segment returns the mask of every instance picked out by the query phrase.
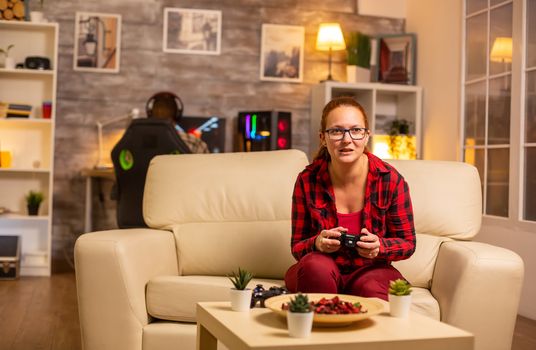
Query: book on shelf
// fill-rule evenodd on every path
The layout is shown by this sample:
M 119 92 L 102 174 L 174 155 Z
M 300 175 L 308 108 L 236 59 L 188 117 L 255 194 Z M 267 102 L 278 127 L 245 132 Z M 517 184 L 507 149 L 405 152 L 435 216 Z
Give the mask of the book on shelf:
M 29 118 L 32 110 L 32 106 L 30 105 L 9 103 L 5 112 L 6 117 L 9 118 Z

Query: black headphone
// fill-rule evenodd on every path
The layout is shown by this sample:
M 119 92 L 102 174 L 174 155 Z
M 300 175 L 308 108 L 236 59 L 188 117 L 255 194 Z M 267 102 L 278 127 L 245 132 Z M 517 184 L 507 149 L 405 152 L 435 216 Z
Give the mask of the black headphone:
M 182 116 L 184 106 L 182 100 L 175 94 L 171 92 L 163 91 L 164 92 L 159 92 L 150 97 L 146 104 L 146 113 L 148 118 L 153 118 L 153 108 L 155 104 L 159 101 L 161 101 L 173 99 L 176 107 L 175 114 L 173 117 L 174 123 L 178 123 Z

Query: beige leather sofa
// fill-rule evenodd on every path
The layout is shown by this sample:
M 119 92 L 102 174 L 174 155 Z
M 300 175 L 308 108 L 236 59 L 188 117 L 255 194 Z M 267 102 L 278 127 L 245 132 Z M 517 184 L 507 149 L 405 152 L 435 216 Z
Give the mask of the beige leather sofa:
M 253 272 L 256 278 L 249 286 L 262 283 L 266 286 L 281 285 L 285 271 L 295 261 L 290 253 L 291 194 L 296 176 L 308 162 L 303 151 L 286 151 L 168 156 L 159 156 L 152 160 L 148 173 L 144 199 L 144 217 L 151 229 L 113 230 L 84 234 L 77 240 L 75 250 L 77 286 L 83 348 L 87 350 L 195 349 L 195 304 L 199 301 L 227 300 L 231 283 L 225 276 L 239 266 Z M 475 334 L 477 350 L 504 350 L 510 348 L 523 276 L 523 262 L 510 250 L 470 241 L 479 232 L 481 220 L 481 190 L 479 177 L 475 168 L 464 163 L 433 161 L 391 161 L 408 181 L 413 201 L 417 241 L 416 251 L 412 258 L 395 264 L 414 286 L 413 308 L 422 313 L 469 331 Z

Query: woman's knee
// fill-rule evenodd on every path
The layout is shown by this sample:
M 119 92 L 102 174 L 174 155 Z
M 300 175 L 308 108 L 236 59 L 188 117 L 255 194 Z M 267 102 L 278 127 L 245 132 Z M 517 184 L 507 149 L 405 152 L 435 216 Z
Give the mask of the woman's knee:
M 323 254 L 315 252 L 312 252 L 303 257 L 298 264 L 297 269 L 297 289 L 303 292 L 313 292 L 336 293 L 340 282 L 340 274 L 338 268 L 332 258 Z
M 324 270 L 338 270 L 337 266 L 332 258 L 324 254 L 317 252 L 311 252 L 303 257 L 298 264 L 299 270 L 305 272 L 313 272 L 317 273 Z
M 352 293 L 365 297 L 378 297 L 387 300 L 387 296 L 389 284 L 390 281 L 400 278 L 403 278 L 399 271 L 390 266 L 389 267 L 379 268 L 373 268 L 365 272 L 360 276 L 354 280 L 350 288 Z

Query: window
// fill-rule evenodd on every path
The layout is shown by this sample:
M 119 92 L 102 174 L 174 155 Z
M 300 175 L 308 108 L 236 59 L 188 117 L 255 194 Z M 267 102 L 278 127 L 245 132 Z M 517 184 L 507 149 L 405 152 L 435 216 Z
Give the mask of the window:
M 482 182 L 483 210 L 486 217 L 492 217 L 528 221 L 536 221 L 536 0 L 466 0 L 464 18 L 465 32 L 463 94 L 463 160 L 477 167 Z
M 465 53 L 464 100 L 464 160 L 478 168 L 482 184 L 484 214 L 508 218 L 509 208 L 510 118 L 512 59 L 512 1 L 503 2 L 482 0 L 467 0 L 465 21 L 466 29 Z
M 524 113 L 525 117 L 522 126 L 524 130 L 523 141 L 523 181 L 524 185 L 523 189 L 523 220 L 536 221 L 536 0 L 527 0 L 525 4 L 526 21 L 525 30 L 525 39 L 524 46 L 526 51 L 524 72 L 525 86 L 525 100 Z

